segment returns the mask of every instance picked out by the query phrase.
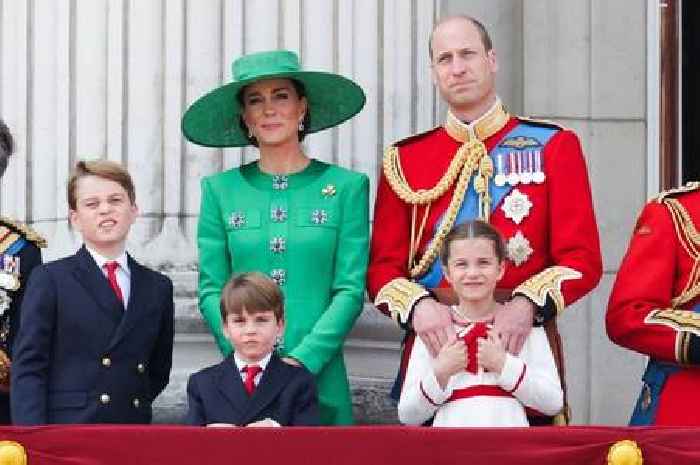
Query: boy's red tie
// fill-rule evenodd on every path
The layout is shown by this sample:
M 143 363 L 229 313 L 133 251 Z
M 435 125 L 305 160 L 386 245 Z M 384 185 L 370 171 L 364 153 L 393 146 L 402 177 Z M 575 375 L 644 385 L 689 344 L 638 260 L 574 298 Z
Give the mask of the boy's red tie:
M 105 267 L 107 271 L 107 277 L 110 285 L 117 297 L 120 302 L 124 303 L 122 291 L 118 283 L 116 276 L 116 270 L 119 266 L 119 263 L 115 261 L 105 262 L 104 268 Z
M 244 369 L 246 373 L 246 377 L 244 382 L 244 386 L 249 396 L 252 395 L 255 388 L 255 384 L 254 382 L 256 375 L 262 371 L 261 367 L 257 365 L 247 365 Z

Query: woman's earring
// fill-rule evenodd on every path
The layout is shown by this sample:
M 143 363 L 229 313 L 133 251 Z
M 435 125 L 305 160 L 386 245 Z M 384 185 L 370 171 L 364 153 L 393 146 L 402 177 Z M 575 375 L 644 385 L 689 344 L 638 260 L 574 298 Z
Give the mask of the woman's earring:
M 303 119 L 299 121 L 298 127 L 298 131 L 301 132 L 304 130 L 304 124 Z
M 248 131 L 248 136 L 250 139 L 254 138 L 254 135 L 252 130 L 249 126 Z

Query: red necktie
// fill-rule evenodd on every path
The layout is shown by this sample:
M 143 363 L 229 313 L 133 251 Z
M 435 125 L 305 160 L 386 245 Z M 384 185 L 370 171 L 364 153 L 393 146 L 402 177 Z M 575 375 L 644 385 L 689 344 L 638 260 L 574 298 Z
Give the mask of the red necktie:
M 107 271 L 107 276 L 110 286 L 113 290 L 119 301 L 123 304 L 123 300 L 124 302 L 122 291 L 117 281 L 116 274 L 116 270 L 119 266 L 119 263 L 115 261 L 105 262 L 104 268 L 105 267 Z
M 462 337 L 467 347 L 467 362 L 466 371 L 476 374 L 478 369 L 477 350 L 477 339 L 487 337 L 487 325 L 483 322 L 479 322 L 474 324 L 470 330 Z
M 244 386 L 248 395 L 252 395 L 255 388 L 255 381 L 254 383 L 255 378 L 258 373 L 262 372 L 262 368 L 257 365 L 247 365 L 244 369 L 246 376 L 244 383 Z

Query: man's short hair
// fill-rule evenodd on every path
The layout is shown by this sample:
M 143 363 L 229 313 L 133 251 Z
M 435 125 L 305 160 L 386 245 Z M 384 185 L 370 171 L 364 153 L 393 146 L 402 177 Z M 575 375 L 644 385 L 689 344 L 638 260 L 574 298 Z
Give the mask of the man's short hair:
M 493 50 L 493 44 L 488 31 L 482 23 L 474 17 L 466 15 L 454 15 L 442 19 L 436 23 L 430 35 L 428 43 L 430 60 L 432 61 L 433 57 L 432 44 L 434 32 L 439 26 L 448 21 L 456 19 L 463 19 L 469 22 L 476 27 L 485 50 L 487 52 Z
M 8 165 L 10 156 L 14 153 L 14 141 L 12 136 L 8 127 L 3 120 L 0 119 L 0 178 L 4 173 Z
M 135 204 L 135 190 L 133 181 L 130 174 L 121 164 L 107 160 L 100 159 L 98 160 L 84 160 L 78 161 L 69 179 L 67 187 L 67 197 L 69 208 L 75 211 L 77 208 L 77 186 L 80 179 L 87 176 L 94 176 L 113 181 L 122 186 L 127 193 L 132 205 Z
M 267 311 L 272 311 L 278 321 L 282 321 L 284 317 L 284 297 L 277 283 L 269 277 L 259 272 L 249 272 L 232 276 L 221 292 L 220 309 L 221 319 L 225 322 L 228 315 L 240 315 L 245 311 L 252 314 Z

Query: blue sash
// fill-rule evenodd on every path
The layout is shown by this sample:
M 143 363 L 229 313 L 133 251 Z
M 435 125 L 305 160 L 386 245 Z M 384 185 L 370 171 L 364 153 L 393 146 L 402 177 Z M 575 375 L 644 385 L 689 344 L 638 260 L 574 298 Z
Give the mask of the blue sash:
M 18 239 L 6 249 L 3 253 L 9 255 L 17 255 L 21 250 L 27 243 L 25 239 L 20 237 L 19 239 Z
M 538 149 L 543 153 L 544 147 L 559 129 L 553 127 L 536 125 L 520 122 L 502 138 L 498 145 L 492 149 L 489 155 L 494 163 L 494 167 L 499 156 L 507 157 L 508 153 Z M 455 225 L 464 223 L 469 220 L 478 218 L 478 196 L 470 180 L 464 199 L 455 221 Z M 443 277 L 442 269 L 439 260 L 434 260 L 427 272 L 416 281 L 427 288 L 437 288 Z M 503 198 L 512 190 L 513 186 L 507 184 L 503 186 L 496 186 L 492 178 L 489 183 L 489 190 L 492 200 L 491 211 L 493 212 L 500 204 Z M 390 394 L 391 398 L 398 401 L 404 380 L 405 373 L 401 373 L 399 370 Z M 433 233 L 433 238 L 444 220 L 444 213 L 436 223 Z M 524 147 L 518 147 L 517 141 L 526 139 L 534 144 Z M 542 169 L 546 160 L 542 154 Z M 514 140 L 515 144 L 508 143 Z
M 508 153 L 532 150 L 533 144 L 526 147 L 516 147 L 508 145 L 508 141 L 526 139 L 539 145 L 533 146 L 543 152 L 544 147 L 558 130 L 548 126 L 531 125 L 521 122 L 504 136 L 497 146 L 493 148 L 489 154 L 495 166 L 499 156 L 507 158 Z M 462 224 L 470 220 L 478 218 L 478 212 L 479 198 L 471 181 L 470 182 L 465 197 L 455 221 L 455 225 Z M 427 288 L 437 288 L 443 277 L 442 269 L 439 260 L 435 260 L 425 274 L 417 280 L 421 284 Z M 489 182 L 489 191 L 492 199 L 491 208 L 491 213 L 499 206 L 503 198 L 512 190 L 513 186 L 506 184 L 500 187 L 495 184 L 492 178 Z M 444 219 L 444 213 L 436 223 L 433 236 L 437 233 Z M 542 157 L 544 167 L 544 157 Z
M 659 404 L 660 394 L 669 376 L 674 373 L 680 370 L 680 367 L 676 364 L 656 360 L 650 358 L 642 378 L 643 386 L 637 401 L 629 423 L 630 426 L 645 426 L 654 424 Z M 696 304 L 692 309 L 693 312 L 700 313 L 700 304 Z

